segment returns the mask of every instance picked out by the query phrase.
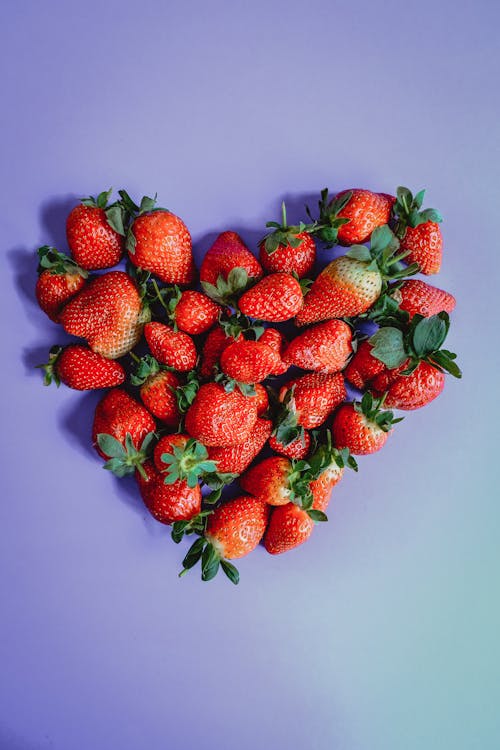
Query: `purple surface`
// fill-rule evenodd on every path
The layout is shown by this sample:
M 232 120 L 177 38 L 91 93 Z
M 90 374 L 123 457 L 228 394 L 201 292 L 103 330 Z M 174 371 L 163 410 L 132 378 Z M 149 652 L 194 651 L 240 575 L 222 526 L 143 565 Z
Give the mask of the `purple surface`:
M 2 244 L 5 261 L 0 301 L 3 321 L 2 482 L 0 568 L 0 750 L 93 750 L 178 747 L 343 750 L 491 749 L 499 746 L 498 633 L 499 506 L 496 475 L 498 408 L 490 386 L 498 380 L 494 303 L 497 299 L 499 182 L 498 3 L 397 3 L 229 3 L 7 2 L 3 4 L 1 43 Z M 336 488 L 328 528 L 317 529 L 309 545 L 274 560 L 261 549 L 240 564 L 242 582 L 237 589 L 222 578 L 204 586 L 195 574 L 178 581 L 181 552 L 141 507 L 132 481 L 119 482 L 102 470 L 87 440 L 97 395 L 42 388 L 34 364 L 44 360 L 49 345 L 65 338 L 34 305 L 35 247 L 48 241 L 64 248 L 64 218 L 77 197 L 115 185 L 136 194 L 153 193 L 187 222 L 201 254 L 217 232 L 231 227 L 253 244 L 286 198 L 292 219 L 319 188 L 367 187 L 391 192 L 400 183 L 428 188 L 428 202 L 444 213 L 445 261 L 437 282 L 459 298 L 448 345 L 459 353 L 465 380 L 449 382 L 440 400 L 405 419 L 381 455 L 362 460 L 359 476 L 349 476 Z

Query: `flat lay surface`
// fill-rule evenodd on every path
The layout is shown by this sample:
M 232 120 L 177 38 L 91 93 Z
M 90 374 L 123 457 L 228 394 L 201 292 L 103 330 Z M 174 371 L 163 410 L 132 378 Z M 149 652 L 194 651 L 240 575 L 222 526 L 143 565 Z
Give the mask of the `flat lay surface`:
M 153 1 L 138 9 L 130 3 L 5 3 L 0 34 L 1 83 L 2 243 L 5 265 L 2 286 L 3 351 L 0 582 L 0 750 L 194 747 L 363 750 L 496 748 L 500 742 L 498 669 L 500 613 L 497 594 L 500 518 L 495 470 L 498 412 L 494 391 L 499 365 L 494 309 L 500 270 L 497 248 L 500 162 L 497 29 L 500 11 L 492 1 L 469 7 L 423 1 L 417 10 L 391 2 L 382 9 L 366 2 L 349 5 L 314 0 L 309 6 L 275 1 L 268 3 L 191 2 L 175 8 Z M 48 243 L 65 251 L 65 218 L 80 196 L 125 186 L 135 197 L 158 192 L 159 202 L 183 218 L 191 232 L 198 265 L 219 231 L 235 230 L 253 250 L 286 199 L 291 222 L 302 218 L 304 203 L 314 204 L 320 189 L 363 187 L 390 194 L 400 184 L 427 189 L 426 202 L 443 213 L 443 267 L 433 283 L 453 293 L 458 301 L 446 347 L 457 352 L 464 379 L 448 378 L 439 400 L 408 414 L 379 454 L 359 458 L 360 473 L 349 473 L 333 491 L 328 523 L 317 528 L 307 545 L 273 558 L 262 547 L 238 564 L 242 582 L 235 588 L 222 576 L 205 585 L 196 573 L 177 578 L 188 543 L 175 547 L 141 503 L 134 482 L 105 473 L 89 442 L 93 411 L 102 394 L 43 387 L 36 364 L 46 361 L 49 346 L 70 340 L 35 305 L 36 247 Z

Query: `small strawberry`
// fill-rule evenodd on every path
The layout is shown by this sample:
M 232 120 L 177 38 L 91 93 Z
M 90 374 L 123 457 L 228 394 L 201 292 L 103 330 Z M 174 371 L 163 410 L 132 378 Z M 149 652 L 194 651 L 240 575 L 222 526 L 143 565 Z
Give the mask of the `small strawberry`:
M 283 364 L 276 351 L 265 343 L 243 339 L 229 345 L 222 353 L 220 359 L 220 365 L 223 372 L 231 378 L 242 383 L 256 383 L 260 382 L 272 374 L 278 374 L 283 372 Z
M 68 256 L 49 246 L 43 246 L 38 249 L 39 262 L 38 271 L 39 275 L 36 285 L 36 295 L 39 306 L 53 322 L 59 322 L 59 315 L 64 305 L 82 289 L 86 282 L 87 271 L 81 268 Z
M 315 524 L 314 520 L 304 510 L 294 503 L 289 502 L 285 505 L 273 508 L 267 528 L 264 537 L 264 546 L 267 552 L 274 555 L 280 554 L 289 551 L 306 542 L 312 534 Z
M 128 274 L 120 271 L 112 271 L 97 277 L 88 282 L 82 290 L 66 304 L 60 315 L 60 321 L 67 333 L 86 339 L 91 349 L 110 359 L 117 359 L 131 350 L 141 338 L 144 322 L 149 319 L 150 313 L 148 308 L 143 306 L 137 287 Z
M 302 289 L 296 278 L 290 274 L 284 273 L 276 273 L 265 277 L 242 295 L 238 303 L 239 310 L 245 315 L 270 322 L 283 322 L 291 319 L 301 310 L 303 303 Z
M 246 441 L 249 437 L 257 419 L 257 411 L 256 398 L 243 395 L 238 389 L 228 393 L 221 384 L 213 383 L 208 383 L 201 386 L 193 402 L 187 411 L 185 424 L 187 432 L 193 437 L 207 446 L 228 446 L 237 445 Z
M 88 390 L 113 387 L 123 384 L 125 377 L 125 372 L 120 363 L 105 358 L 85 346 L 77 345 L 70 345 L 63 348 L 59 346 L 51 347 L 48 364 L 37 366 L 44 370 L 44 385 L 50 385 L 53 381 L 58 387 L 62 381 L 68 387 L 78 390 Z
M 217 321 L 222 308 L 206 295 L 194 290 L 186 290 L 182 291 L 176 286 L 173 294 L 170 299 L 168 305 L 170 321 L 176 328 L 190 335 L 197 335 L 207 332 Z
M 343 321 L 335 319 L 314 325 L 292 340 L 285 351 L 283 359 L 289 365 L 293 365 L 308 370 L 325 373 L 334 373 L 343 369 L 353 351 L 352 344 L 352 329 Z
M 347 365 L 343 373 L 345 378 L 353 385 L 360 390 L 364 390 L 371 381 L 378 375 L 384 371 L 386 367 L 382 361 L 371 354 L 373 347 L 369 340 L 365 340 L 358 346 L 357 350 Z
M 260 278 L 263 272 L 259 263 L 246 246 L 241 238 L 236 232 L 227 231 L 220 234 L 205 255 L 200 268 L 200 278 L 203 289 L 211 298 L 223 304 L 230 302 L 248 286 L 249 282 Z
M 329 247 L 337 244 L 348 245 L 364 243 L 370 236 L 375 229 L 389 223 L 394 198 L 385 194 L 380 194 L 364 189 L 354 189 L 341 191 L 336 197 L 330 200 L 327 187 L 321 193 L 319 204 L 319 219 L 314 231 Z
M 181 380 L 179 376 L 159 364 L 157 360 L 149 354 L 139 360 L 133 355 L 137 362 L 136 372 L 130 378 L 132 385 L 140 387 L 141 400 L 149 411 L 158 419 L 167 425 L 172 427 L 178 425 L 181 417 L 178 405 L 177 390 L 181 385 Z
M 301 459 L 306 457 L 309 451 L 311 442 L 310 434 L 307 431 L 303 430 L 301 436 L 297 437 L 286 444 L 278 441 L 276 435 L 272 435 L 269 439 L 269 444 L 273 451 L 279 455 L 292 459 Z
M 343 404 L 336 412 L 333 419 L 332 427 L 333 441 L 338 449 L 347 448 L 353 455 L 365 455 L 373 453 L 381 449 L 385 444 L 394 424 L 400 422 L 402 418 L 394 419 L 392 411 L 382 411 L 384 397 L 375 400 L 370 393 L 365 393 L 361 401 Z
M 398 304 L 401 310 L 408 312 L 411 319 L 416 313 L 424 317 L 429 317 L 443 311 L 449 313 L 454 310 L 456 303 L 455 298 L 449 293 L 436 287 L 430 285 L 423 281 L 416 279 L 410 279 L 393 289 L 389 289 L 389 294 Z
M 396 368 L 380 375 L 372 381 L 370 388 L 377 396 L 386 391 L 385 405 L 391 409 L 412 410 L 423 407 L 439 396 L 445 385 L 445 373 L 434 366 L 425 361 L 421 361 L 409 375 L 404 375 L 405 367 Z
M 123 201 L 136 216 L 127 233 L 126 246 L 130 261 L 135 266 L 150 272 L 165 283 L 185 285 L 192 283 L 195 273 L 191 236 L 184 222 L 177 216 L 169 211 L 156 206 L 156 200 L 144 196 L 139 207 L 133 203 L 125 191 L 119 191 Z
M 208 447 L 208 458 L 215 462 L 217 473 L 230 473 L 239 474 L 246 470 L 250 464 L 263 448 L 270 436 L 272 423 L 268 420 L 258 418 L 255 423 L 246 441 L 236 446 L 222 447 Z
M 271 505 L 282 505 L 291 501 L 294 494 L 294 481 L 300 479 L 300 471 L 294 472 L 294 463 L 285 457 L 279 456 L 273 456 L 264 459 L 250 468 L 240 479 L 240 485 L 244 491 L 257 497 Z
M 443 221 L 441 214 L 434 209 L 421 210 L 425 193 L 425 189 L 413 196 L 410 190 L 404 187 L 397 187 L 397 200 L 393 208 L 396 224 L 395 231 L 400 241 L 401 250 L 408 253 L 405 260 L 410 263 L 417 263 L 421 272 L 427 275 L 438 273 L 441 267 L 443 242 L 439 223 Z
M 201 358 L 200 373 L 203 378 L 208 378 L 213 376 L 215 368 L 224 349 L 236 340 L 227 333 L 222 326 L 217 325 L 209 332 L 203 346 Z
M 66 226 L 67 242 L 72 256 L 77 264 L 84 269 L 91 270 L 113 267 L 119 263 L 124 251 L 125 234 L 124 223 L 126 216 L 120 203 L 114 203 L 108 206 L 108 201 L 112 191 L 99 193 L 97 198 L 90 197 L 82 200 L 80 204 L 73 208 L 67 219 Z
M 262 267 L 269 273 L 283 272 L 296 275 L 299 279 L 308 276 L 314 266 L 316 258 L 316 247 L 315 242 L 306 225 L 292 226 L 287 225 L 286 209 L 284 201 L 282 207 L 282 223 L 268 222 L 266 226 L 275 230 L 267 235 L 261 243 L 259 257 Z
M 186 481 L 178 480 L 170 484 L 165 484 L 163 474 L 159 473 L 152 461 L 146 461 L 142 467 L 143 473 L 136 471 L 136 478 L 142 498 L 149 511 L 157 521 L 168 525 L 181 521 L 191 520 L 200 513 L 202 498 L 200 486 L 196 483 L 192 488 Z
M 186 372 L 193 369 L 196 365 L 197 357 L 197 353 L 195 345 L 189 335 L 181 331 L 175 331 L 167 325 L 156 321 L 145 324 L 144 328 L 144 334 L 149 347 L 154 358 L 162 364 L 166 365 L 180 372 Z
M 288 399 L 288 408 L 292 413 L 298 425 L 306 429 L 313 429 L 324 423 L 330 414 L 346 397 L 346 391 L 342 374 L 310 373 L 301 377 L 288 382 L 280 391 L 279 396 L 280 401 L 286 404 Z M 275 434 L 280 440 L 280 432 Z

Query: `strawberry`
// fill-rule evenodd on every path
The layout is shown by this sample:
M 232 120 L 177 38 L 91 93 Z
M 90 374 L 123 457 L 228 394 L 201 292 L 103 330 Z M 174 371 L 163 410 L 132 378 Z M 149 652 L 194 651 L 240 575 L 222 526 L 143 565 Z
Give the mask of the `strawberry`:
M 369 382 L 373 380 L 378 375 L 383 372 L 386 368 L 383 362 L 372 355 L 372 345 L 369 341 L 365 340 L 358 346 L 357 350 L 347 365 L 343 373 L 345 378 L 353 385 L 360 390 L 364 390 Z
M 374 230 L 371 236 L 371 246 L 357 245 L 352 246 L 347 253 L 329 263 L 317 277 L 305 298 L 303 307 L 296 319 L 298 326 L 331 318 L 360 315 L 368 310 L 380 296 L 387 285 L 387 280 L 400 278 L 418 272 L 418 266 L 413 265 L 401 270 L 398 262 L 405 253 L 397 255 L 399 244 L 397 239 L 387 225 Z
M 268 394 L 266 388 L 262 385 L 257 382 L 254 386 L 256 402 L 257 414 L 259 417 L 263 414 L 268 410 L 269 406 L 269 399 Z
M 416 279 L 409 279 L 390 291 L 390 295 L 399 305 L 400 309 L 409 313 L 410 318 L 417 314 L 427 317 L 437 314 L 442 311 L 450 313 L 454 310 L 456 303 L 455 298 L 449 293 L 436 287 L 430 285 L 423 281 Z
M 208 447 L 208 458 L 216 463 L 216 471 L 220 473 L 230 473 L 239 474 L 246 470 L 250 464 L 260 452 L 269 438 L 272 425 L 270 421 L 258 418 L 255 423 L 246 441 L 236 446 L 222 447 Z
M 144 321 L 150 318 L 149 308 L 143 306 L 137 287 L 128 274 L 120 271 L 112 271 L 97 277 L 88 282 L 80 292 L 66 304 L 60 315 L 60 321 L 67 333 L 86 339 L 91 349 L 110 359 L 117 359 L 131 350 L 141 338 Z
M 311 441 L 310 434 L 303 430 L 301 436 L 294 439 L 290 442 L 286 444 L 278 441 L 276 435 L 272 435 L 269 439 L 269 444 L 273 451 L 281 456 L 293 459 L 301 459 L 306 457 L 309 451 Z
M 263 268 L 269 273 L 283 272 L 296 275 L 299 279 L 309 275 L 314 266 L 316 258 L 316 247 L 315 242 L 306 225 L 292 226 L 287 225 L 286 209 L 284 201 L 282 207 L 282 223 L 268 222 L 266 226 L 275 230 L 267 235 L 260 244 L 259 260 Z
M 195 273 L 191 236 L 185 224 L 179 217 L 167 210 L 156 207 L 156 200 L 144 196 L 139 207 L 135 205 L 124 191 L 119 192 L 126 205 L 131 204 L 129 210 L 135 212 L 135 218 L 127 233 L 126 247 L 130 261 L 135 266 L 150 272 L 165 283 L 185 285 L 192 283 Z
M 275 328 L 267 327 L 263 332 L 259 339 L 261 343 L 264 343 L 273 348 L 282 360 L 283 357 L 283 353 L 287 346 L 287 342 L 282 333 Z M 284 369 L 283 372 L 288 368 L 283 364 Z
M 421 361 L 409 375 L 403 375 L 402 372 L 405 368 L 403 366 L 390 370 L 374 379 L 369 387 L 377 396 L 386 391 L 385 405 L 390 408 L 405 410 L 411 410 L 423 407 L 436 398 L 443 391 L 445 380 L 445 373 L 425 361 Z
M 348 245 L 364 243 L 370 236 L 375 229 L 389 223 L 391 212 L 395 199 L 387 194 L 380 194 L 364 189 L 354 189 L 341 191 L 336 197 L 330 200 L 327 187 L 321 193 L 319 204 L 319 220 L 313 231 L 329 246 L 337 244 Z
M 392 411 L 382 411 L 384 397 L 375 400 L 370 393 L 365 393 L 361 401 L 343 404 L 336 412 L 333 419 L 332 427 L 333 441 L 338 449 L 347 448 L 353 455 L 365 455 L 373 453 L 381 449 L 385 444 L 394 424 L 402 420 L 402 418 L 394 419 Z
M 413 196 L 410 190 L 404 187 L 397 187 L 397 200 L 393 208 L 396 224 L 395 231 L 400 240 L 401 250 L 408 252 L 405 260 L 410 263 L 418 263 L 421 272 L 428 275 L 438 273 L 441 267 L 443 242 L 439 224 L 442 220 L 441 214 L 434 209 L 421 210 L 425 193 L 425 189 Z
M 291 501 L 294 495 L 293 484 L 295 480 L 294 465 L 289 459 L 281 456 L 271 456 L 254 465 L 240 478 L 240 485 L 243 490 L 257 497 L 271 505 L 282 505 Z M 299 478 L 299 472 L 296 477 Z
M 228 446 L 237 445 L 246 441 L 249 437 L 257 419 L 257 409 L 255 397 L 244 396 L 238 389 L 228 393 L 221 384 L 213 383 L 208 383 L 201 386 L 186 415 L 186 430 L 193 437 L 207 446 Z
M 144 327 L 144 334 L 149 347 L 154 358 L 162 364 L 169 366 L 180 372 L 185 372 L 194 369 L 197 359 L 197 353 L 195 345 L 189 335 L 181 331 L 175 331 L 167 325 L 155 321 L 146 324 Z
M 262 342 L 242 339 L 229 345 L 221 354 L 220 363 L 222 371 L 231 378 L 242 383 L 255 383 L 260 382 L 272 374 L 277 374 L 283 372 L 283 363 L 274 349 Z
M 217 321 L 222 308 L 206 295 L 194 290 L 186 290 L 181 292 L 177 287 L 169 303 L 170 320 L 176 328 L 188 334 L 193 335 L 201 334 L 207 332 Z
M 192 519 L 200 513 L 202 497 L 200 487 L 197 483 L 191 488 L 186 481 L 178 480 L 170 484 L 165 484 L 164 477 L 155 467 L 152 461 L 147 461 L 142 465 L 143 473 L 136 471 L 136 478 L 142 498 L 149 511 L 157 521 L 168 525 L 173 523 Z
M 274 555 L 289 551 L 306 542 L 311 535 L 315 525 L 314 521 L 304 510 L 294 503 L 289 502 L 285 505 L 276 507 L 272 510 L 269 522 L 264 537 L 264 546 L 267 552 Z
M 105 358 L 85 346 L 77 345 L 71 345 L 64 347 L 54 346 L 50 351 L 48 364 L 37 366 L 44 370 L 44 384 L 49 385 L 54 381 L 58 387 L 62 381 L 68 387 L 78 390 L 88 390 L 112 387 L 120 385 L 124 382 L 125 372 L 120 363 Z
M 38 249 L 39 262 L 38 271 L 39 275 L 36 285 L 36 295 L 39 306 L 53 322 L 59 322 L 59 315 L 65 303 L 77 294 L 86 283 L 87 271 L 81 268 L 68 256 L 49 246 L 43 246 Z
M 313 429 L 324 423 L 330 414 L 346 397 L 346 392 L 342 374 L 310 373 L 301 377 L 288 382 L 280 391 L 279 396 L 280 401 L 286 403 L 289 398 L 289 410 L 295 418 L 297 424 L 306 429 Z M 280 434 L 276 433 L 279 440 Z
M 112 190 L 98 194 L 97 199 L 90 197 L 81 201 L 69 214 L 66 223 L 66 233 L 68 245 L 72 256 L 77 264 L 84 269 L 91 270 L 113 267 L 119 263 L 124 251 L 124 225 L 125 215 L 120 204 L 116 202 L 108 207 L 108 201 Z
M 195 487 L 199 481 L 203 481 L 207 474 L 212 474 L 218 471 L 216 463 L 210 458 L 206 447 L 186 434 L 167 435 L 161 438 L 154 449 L 154 463 L 157 469 L 162 475 L 166 484 L 173 484 L 179 480 L 186 481 L 189 487 Z
M 315 325 L 293 339 L 286 349 L 283 359 L 287 364 L 318 372 L 329 373 L 334 373 L 343 369 L 352 353 L 352 329 L 343 321 L 334 319 Z
M 244 315 L 270 322 L 283 322 L 291 319 L 299 312 L 303 304 L 303 297 L 300 285 L 296 278 L 286 273 L 276 273 L 265 277 L 241 296 L 238 305 L 239 309 Z
M 159 369 L 156 373 L 149 376 L 142 385 L 140 389 L 140 396 L 147 409 L 158 419 L 168 426 L 174 427 L 179 424 L 180 418 L 180 412 L 178 406 L 176 394 L 177 389 L 181 384 L 179 377 L 170 371 L 163 369 Z
M 203 346 L 201 358 L 200 373 L 202 377 L 207 378 L 211 377 L 223 351 L 227 347 L 235 340 L 232 336 L 228 335 L 222 326 L 218 325 L 209 332 L 207 337 Z
M 250 280 L 257 280 L 264 274 L 259 263 L 246 246 L 241 238 L 237 233 L 230 231 L 220 233 L 205 255 L 200 268 L 200 276 L 201 284 L 205 292 L 213 299 L 224 304 L 231 301 L 248 286 Z

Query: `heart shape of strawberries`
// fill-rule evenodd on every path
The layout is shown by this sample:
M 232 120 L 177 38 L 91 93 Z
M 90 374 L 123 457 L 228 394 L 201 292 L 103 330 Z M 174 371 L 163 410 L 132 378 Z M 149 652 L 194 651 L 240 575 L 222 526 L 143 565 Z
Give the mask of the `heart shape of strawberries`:
M 393 410 L 412 410 L 426 405 L 442 392 L 446 373 L 460 377 L 455 354 L 443 348 L 455 302 L 453 295 L 412 276 L 439 272 L 442 256 L 441 216 L 435 209 L 422 209 L 424 195 L 399 186 L 394 196 L 362 189 L 345 190 L 330 198 L 327 188 L 321 192 L 315 217 L 309 208 L 301 223 L 289 226 L 283 203 L 281 221 L 269 221 L 256 257 L 234 231 L 222 231 L 206 254 L 197 273 L 193 258 L 191 236 L 183 221 L 147 196 L 137 205 L 124 189 L 111 204 L 111 190 L 84 200 L 69 213 L 66 226 L 69 256 L 49 246 L 40 247 L 36 296 L 42 311 L 80 341 L 52 348 L 44 372 L 44 384 L 63 383 L 76 390 L 108 389 L 96 407 L 91 440 L 105 467 L 119 476 L 134 474 L 144 504 L 158 522 L 169 525 L 174 543 L 192 535 L 194 540 L 183 559 L 181 575 L 200 562 L 202 580 L 211 580 L 221 568 L 234 584 L 240 577 L 231 560 L 245 556 L 262 542 L 269 553 L 278 555 L 307 541 L 317 523 L 324 522 L 331 492 L 348 468 L 357 470 L 356 456 L 380 451 L 399 420 Z M 322 249 L 343 246 L 331 262 L 322 261 Z M 239 486 L 237 496 L 227 500 L 226 487 Z M 126 257 L 126 268 L 114 269 Z

